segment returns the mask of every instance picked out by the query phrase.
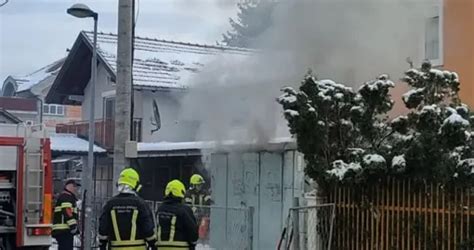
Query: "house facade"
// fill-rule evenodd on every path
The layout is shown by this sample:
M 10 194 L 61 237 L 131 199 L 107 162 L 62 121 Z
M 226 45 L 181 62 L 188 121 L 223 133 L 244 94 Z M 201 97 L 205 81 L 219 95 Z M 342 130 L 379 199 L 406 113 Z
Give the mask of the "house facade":
M 455 71 L 459 74 L 461 83 L 461 90 L 460 94 L 461 100 L 470 106 L 472 111 L 474 108 L 474 32 L 472 32 L 474 24 L 474 1 L 468 0 L 444 0 L 441 22 L 442 32 L 442 46 L 441 50 L 443 54 L 442 61 L 443 68 L 450 70 Z
M 65 58 L 62 58 L 29 74 L 18 76 L 10 75 L 4 80 L 1 91 L 1 95 L 6 100 L 11 99 L 11 102 L 35 103 L 34 108 L 30 108 L 29 112 L 33 112 L 34 114 L 19 113 L 10 107 L 11 112 L 18 113 L 18 116 L 23 122 L 30 121 L 34 123 L 42 123 L 50 132 L 55 131 L 56 124 L 61 123 L 65 123 L 80 119 L 81 115 L 81 108 L 77 106 L 70 106 L 46 103 L 44 99 L 63 64 Z M 9 106 L 17 106 L 13 104 Z M 20 107 L 25 106 L 20 104 Z M 22 100 L 29 100 L 27 101 L 20 101 Z M 31 106 L 33 104 L 27 104 Z
M 199 45 L 137 37 L 135 43 L 133 81 L 134 128 L 135 140 L 142 142 L 156 142 L 163 141 L 176 142 L 193 141 L 198 124 L 194 121 L 178 120 L 181 101 L 193 79 L 201 70 L 205 64 L 218 56 L 246 56 L 251 52 L 244 49 Z M 72 48 L 63 68 L 59 73 L 47 98 L 47 102 L 82 106 L 82 117 L 84 121 L 88 120 L 89 112 L 90 98 L 95 98 L 95 120 L 101 123 L 108 123 L 114 120 L 115 110 L 114 111 L 116 82 L 116 35 L 102 33 L 98 35 L 98 74 L 95 93 L 90 93 L 89 87 L 90 71 L 90 60 L 92 33 L 81 32 Z M 108 141 L 104 141 L 103 144 L 110 147 L 112 144 Z M 78 95 L 82 101 L 76 101 Z M 105 127 L 110 126 L 113 131 L 113 125 L 105 125 Z M 98 139 L 103 141 L 106 136 Z
M 459 74 L 461 85 L 460 97 L 462 102 L 474 109 L 474 32 L 467 32 L 473 29 L 474 21 L 474 1 L 468 0 L 437 0 L 435 4 L 427 12 L 425 18 L 425 30 L 421 39 L 422 45 L 418 57 L 424 60 L 429 60 L 436 68 L 454 71 Z M 409 87 L 404 84 L 398 84 L 392 92 L 392 95 L 396 101 L 393 114 L 394 116 L 408 112 L 401 101 L 401 96 L 408 91 Z M 421 62 L 415 62 L 415 66 L 421 64 Z
M 186 120 L 179 116 L 183 99 L 194 79 L 202 70 L 205 64 L 222 57 L 244 57 L 250 54 L 251 50 L 218 46 L 210 46 L 136 37 L 135 41 L 133 79 L 133 106 L 132 139 L 139 142 L 139 158 L 133 163 L 141 171 L 143 178 L 143 194 L 145 198 L 156 200 L 162 198 L 162 192 L 155 192 L 163 189 L 169 179 L 178 178 L 186 182 L 193 173 L 200 173 L 209 178 L 209 174 L 202 164 L 201 148 L 196 148 L 194 144 L 172 150 L 147 150 L 147 143 L 183 143 L 195 141 L 199 123 L 192 120 Z M 57 133 L 73 133 L 87 138 L 90 101 L 93 97 L 95 101 L 94 113 L 96 130 L 94 141 L 107 150 L 111 160 L 113 155 L 116 84 L 116 58 L 117 36 L 113 34 L 98 33 L 98 61 L 97 80 L 94 93 L 90 93 L 90 66 L 92 53 L 92 33 L 81 32 L 73 45 L 46 98 L 46 102 L 62 105 L 80 105 L 82 109 L 82 121 L 57 125 Z M 103 171 L 110 171 L 112 161 L 108 167 Z

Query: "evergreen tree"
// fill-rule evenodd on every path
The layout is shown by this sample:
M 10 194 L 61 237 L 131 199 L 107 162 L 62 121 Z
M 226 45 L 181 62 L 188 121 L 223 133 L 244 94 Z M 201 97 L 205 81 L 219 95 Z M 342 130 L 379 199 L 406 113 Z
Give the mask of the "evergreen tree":
M 288 87 L 283 89 L 284 94 L 277 99 L 282 106 L 291 132 L 297 139 L 298 150 L 304 154 L 306 165 L 306 174 L 315 180 L 323 187 L 336 181 L 348 184 L 366 185 L 389 176 L 404 178 L 408 177 L 423 182 L 430 181 L 470 186 L 474 185 L 474 134 L 472 127 L 474 119 L 468 107 L 460 102 L 458 95 L 460 83 L 456 73 L 434 69 L 426 61 L 419 70 L 411 69 L 406 72 L 403 80 L 413 88 L 403 96 L 403 100 L 410 112 L 407 116 L 401 116 L 389 122 L 386 113 L 393 108 L 393 102 L 390 98 L 389 91 L 394 85 L 387 75 L 381 75 L 377 79 L 365 83 L 357 91 L 329 80 L 319 80 L 308 74 L 298 90 Z
M 393 104 L 388 95 L 388 90 L 395 85 L 383 74 L 375 80 L 365 83 L 356 93 L 353 89 L 329 80 L 319 80 L 308 74 L 298 91 L 288 87 L 283 89 L 284 94 L 277 100 L 283 107 L 285 117 L 288 121 L 291 133 L 296 136 L 299 151 L 303 153 L 307 163 L 306 174 L 320 183 L 324 184 L 329 173 L 340 180 L 361 181 L 359 173 L 363 168 L 377 174 L 384 173 L 386 170 L 384 157 L 374 153 L 383 151 L 384 141 L 389 131 L 382 121 L 385 113 L 391 108 Z
M 412 177 L 421 180 L 433 180 L 443 182 L 458 181 L 461 179 L 474 181 L 474 167 L 469 159 L 474 157 L 474 151 L 472 133 L 472 120 L 470 121 L 469 109 L 467 105 L 461 103 L 458 97 L 460 82 L 456 73 L 434 69 L 429 62 L 424 62 L 420 70 L 412 69 L 407 71 L 403 80 L 413 88 L 403 96 L 404 103 L 411 111 L 408 116 L 403 118 L 403 124 L 399 123 L 400 119 L 396 119 L 393 124 L 399 138 L 411 138 L 407 141 L 398 142 L 397 153 L 405 156 L 407 169 L 405 173 Z
M 272 15 L 274 8 L 276 5 L 276 1 L 272 0 L 244 0 L 238 4 L 238 9 L 237 19 L 235 20 L 231 18 L 229 20 L 231 26 L 231 30 L 223 34 L 223 38 L 222 43 L 228 46 L 251 48 L 256 46 L 255 40 L 266 30 L 272 25 Z

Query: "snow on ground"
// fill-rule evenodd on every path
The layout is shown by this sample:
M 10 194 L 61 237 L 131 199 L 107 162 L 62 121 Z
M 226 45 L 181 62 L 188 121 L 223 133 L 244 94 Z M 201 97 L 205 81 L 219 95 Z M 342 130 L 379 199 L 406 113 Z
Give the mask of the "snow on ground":
M 196 249 L 197 250 L 217 250 L 206 244 L 197 244 Z M 49 250 L 58 250 L 58 247 L 56 242 L 53 238 L 53 243 Z M 80 242 L 79 239 L 76 239 L 75 241 L 75 245 L 74 249 L 80 249 L 79 244 L 80 246 Z
M 213 248 L 210 246 L 206 244 L 197 244 L 196 246 L 196 250 L 215 250 L 215 248 Z

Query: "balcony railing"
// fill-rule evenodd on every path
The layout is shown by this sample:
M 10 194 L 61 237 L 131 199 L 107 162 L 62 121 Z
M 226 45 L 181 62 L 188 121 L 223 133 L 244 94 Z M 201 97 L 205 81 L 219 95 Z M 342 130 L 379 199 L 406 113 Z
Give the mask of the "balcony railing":
M 114 144 L 114 137 L 115 125 L 114 120 L 110 119 L 99 119 L 94 122 L 95 126 L 95 143 L 109 151 L 113 150 Z M 89 121 L 77 121 L 65 124 L 60 124 L 56 125 L 56 133 L 68 133 L 75 134 L 81 137 L 88 139 Z M 131 124 L 132 128 L 132 138 L 130 139 L 140 142 L 142 138 L 142 120 L 136 117 Z

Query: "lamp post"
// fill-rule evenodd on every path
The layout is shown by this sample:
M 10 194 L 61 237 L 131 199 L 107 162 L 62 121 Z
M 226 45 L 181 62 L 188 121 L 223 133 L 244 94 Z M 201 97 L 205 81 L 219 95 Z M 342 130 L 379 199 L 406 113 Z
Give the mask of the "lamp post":
M 95 97 L 94 99 L 97 74 L 97 34 L 98 14 L 90 9 L 87 5 L 78 3 L 67 9 L 67 13 L 78 18 L 93 18 L 94 22 L 94 29 L 91 68 L 90 94 L 89 121 L 89 133 L 88 140 L 89 144 L 88 151 L 88 159 L 87 164 L 82 171 L 82 182 L 84 198 L 82 207 L 86 209 L 82 209 L 84 226 L 81 241 L 81 249 L 90 249 L 92 240 L 91 229 L 92 211 L 91 204 L 92 178 L 93 180 L 92 170 L 94 162 L 94 153 L 93 151 L 95 135 Z

